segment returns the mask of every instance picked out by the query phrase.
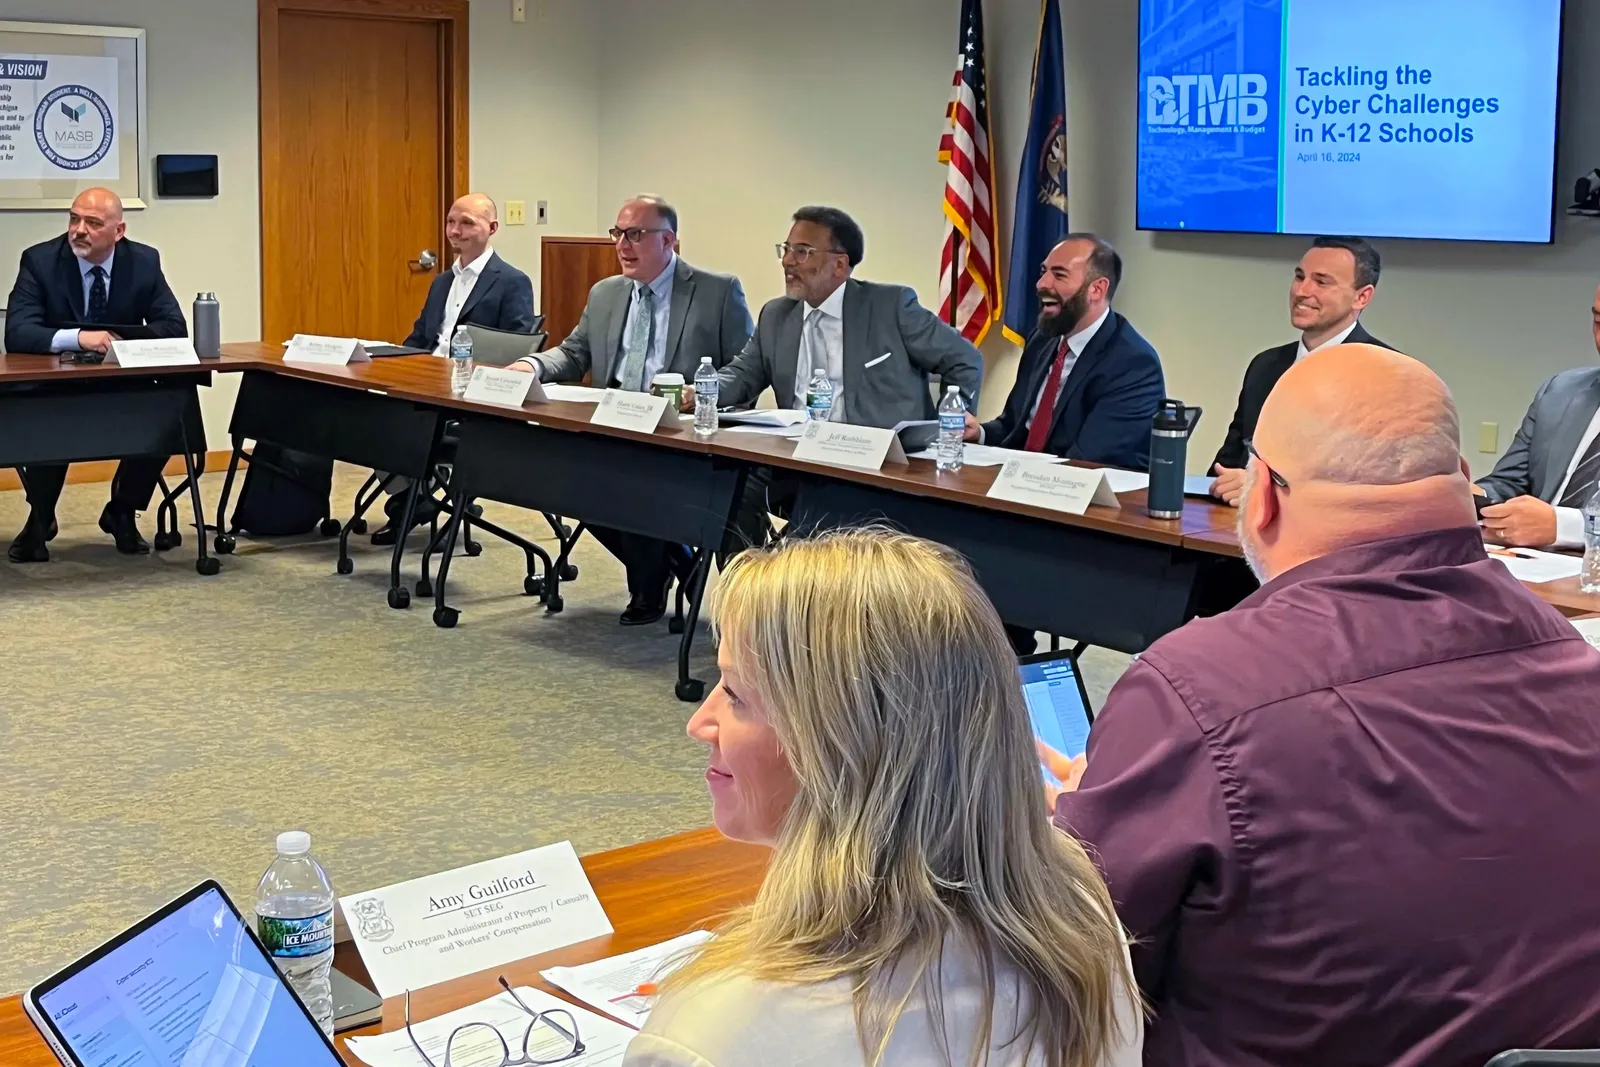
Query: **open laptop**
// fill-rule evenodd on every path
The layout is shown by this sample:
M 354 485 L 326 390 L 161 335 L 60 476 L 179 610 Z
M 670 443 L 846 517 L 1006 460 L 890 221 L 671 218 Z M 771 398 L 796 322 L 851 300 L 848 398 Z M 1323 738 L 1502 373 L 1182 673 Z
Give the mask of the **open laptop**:
M 1074 657 L 1068 651 L 1029 656 L 1022 659 L 1019 665 L 1020 680 L 1034 734 L 1047 745 L 1066 756 L 1075 757 L 1084 753 L 1093 718 L 1086 689 Z M 1054 779 L 1046 768 L 1046 778 Z
M 240 914 L 215 881 L 206 881 L 24 994 L 24 1010 L 66 1067 L 189 1065 L 212 1067 L 343 1067 L 337 1052 L 281 976 Z

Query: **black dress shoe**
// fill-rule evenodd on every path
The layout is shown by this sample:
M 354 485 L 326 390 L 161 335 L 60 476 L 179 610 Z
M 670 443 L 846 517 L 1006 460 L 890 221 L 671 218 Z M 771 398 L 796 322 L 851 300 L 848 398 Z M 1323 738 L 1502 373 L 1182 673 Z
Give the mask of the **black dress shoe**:
M 39 536 L 35 529 L 34 524 L 30 521 L 17 536 L 11 544 L 8 551 L 8 560 L 13 563 L 27 563 L 46 562 L 50 559 L 45 539 Z
M 666 600 L 664 596 L 658 601 L 648 601 L 636 597 L 631 600 L 627 608 L 618 619 L 622 626 L 638 626 L 651 624 L 660 620 L 666 613 Z
M 398 538 L 398 533 L 403 517 L 403 503 L 404 497 L 402 493 L 390 499 L 403 501 L 400 508 L 393 510 L 385 506 L 390 520 L 371 535 L 371 543 L 376 546 L 393 546 Z M 439 510 L 432 500 L 423 500 L 418 502 L 413 518 L 412 529 L 431 521 Z
M 99 526 L 102 531 L 113 536 L 118 553 L 136 555 L 149 554 L 150 546 L 139 533 L 134 512 L 108 503 L 103 510 L 99 520 Z

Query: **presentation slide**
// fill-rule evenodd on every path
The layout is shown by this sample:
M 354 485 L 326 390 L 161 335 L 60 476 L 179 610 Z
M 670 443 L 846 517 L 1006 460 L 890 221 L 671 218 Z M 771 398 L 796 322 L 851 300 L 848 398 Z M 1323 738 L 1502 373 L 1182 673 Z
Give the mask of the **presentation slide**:
M 74 1055 L 88 1067 L 280 1067 L 287 1064 L 334 1067 L 337 1063 L 314 1026 L 226 904 L 214 892 L 206 894 L 113 951 L 41 998 L 40 1003 Z
M 1243 0 L 1211 5 L 1178 0 L 1141 0 L 1138 225 L 1145 229 L 1382 236 L 1542 243 L 1551 239 L 1562 0 Z

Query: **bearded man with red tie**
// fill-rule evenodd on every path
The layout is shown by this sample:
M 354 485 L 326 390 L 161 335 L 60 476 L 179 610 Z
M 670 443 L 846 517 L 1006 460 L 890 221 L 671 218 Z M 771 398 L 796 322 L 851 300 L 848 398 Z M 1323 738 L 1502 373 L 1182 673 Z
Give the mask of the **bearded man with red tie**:
M 1015 384 L 999 417 L 984 424 L 968 414 L 966 439 L 995 446 L 1039 452 L 1137 470 L 1148 470 L 1151 424 L 1165 394 L 1162 366 L 1155 350 L 1111 304 L 1121 278 L 1121 258 L 1109 243 L 1090 233 L 1074 233 L 1060 241 L 1045 260 L 1037 286 L 1040 303 L 1039 324 L 1024 349 Z

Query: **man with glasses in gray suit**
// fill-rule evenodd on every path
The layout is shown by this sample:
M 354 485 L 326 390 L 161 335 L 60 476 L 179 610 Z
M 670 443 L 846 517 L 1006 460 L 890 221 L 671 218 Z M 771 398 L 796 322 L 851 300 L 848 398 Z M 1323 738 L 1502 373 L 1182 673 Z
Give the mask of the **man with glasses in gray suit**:
M 662 198 L 642 195 L 623 203 L 611 232 L 622 273 L 594 284 L 577 328 L 555 349 L 520 359 L 512 368 L 534 372 L 541 381 L 577 381 L 591 373 L 593 386 L 646 392 L 657 373 L 676 372 L 691 380 L 704 355 L 721 368 L 740 352 L 752 332 L 752 322 L 742 287 L 737 277 L 696 269 L 677 255 L 678 212 Z M 683 577 L 689 560 L 683 546 L 619 530 L 591 525 L 587 529 L 626 567 L 631 601 L 619 620 L 624 626 L 654 623 L 664 615 L 672 576 Z

